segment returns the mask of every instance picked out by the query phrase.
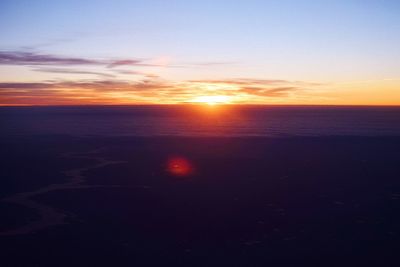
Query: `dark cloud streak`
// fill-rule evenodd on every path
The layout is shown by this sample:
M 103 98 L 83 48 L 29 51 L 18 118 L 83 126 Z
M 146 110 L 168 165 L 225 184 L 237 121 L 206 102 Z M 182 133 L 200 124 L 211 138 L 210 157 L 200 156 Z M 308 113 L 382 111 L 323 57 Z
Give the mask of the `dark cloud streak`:
M 100 64 L 100 62 L 95 60 L 87 59 L 83 58 L 67 57 L 62 57 L 44 54 L 40 54 L 32 52 L 7 51 L 6 51 L 0 51 L 0 64 L 3 65 L 91 65 Z
M 115 77 L 115 75 L 106 73 L 92 71 L 78 70 L 67 69 L 59 68 L 38 68 L 32 70 L 38 72 L 50 73 L 69 74 L 78 74 L 91 75 L 95 75 L 106 78 L 111 78 Z
M 116 68 L 122 66 L 154 67 L 188 68 L 193 67 L 201 67 L 235 64 L 232 62 L 204 62 L 185 64 L 166 64 L 148 63 L 143 59 L 134 59 L 130 58 L 120 59 L 95 59 L 80 57 L 67 57 L 29 51 L 0 51 L 0 65 L 10 65 L 33 66 L 64 66 L 87 65 L 102 65 L 108 68 Z
M 101 65 L 110 67 L 114 67 L 122 65 L 145 66 L 156 66 L 158 65 L 146 64 L 144 60 L 138 59 L 108 60 L 98 59 L 94 59 L 79 57 L 67 57 L 51 55 L 47 54 L 43 54 L 35 52 L 19 51 L 0 51 L 0 65 L 16 65 L 37 66 L 41 66 L 45 65 L 49 66 L 63 66 L 86 65 Z

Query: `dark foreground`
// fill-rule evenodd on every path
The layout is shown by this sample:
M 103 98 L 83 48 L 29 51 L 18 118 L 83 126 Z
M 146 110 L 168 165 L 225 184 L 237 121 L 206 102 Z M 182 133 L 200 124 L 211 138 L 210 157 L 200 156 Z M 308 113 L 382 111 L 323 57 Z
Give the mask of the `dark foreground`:
M 15 197 L 22 203 L 0 201 L 0 266 L 290 266 L 400 266 L 400 224 L 400 138 L 390 137 L 307 137 L 285 138 L 198 138 L 168 137 L 80 138 L 61 136 L 43 136 L 37 137 L 4 138 L 1 142 L 0 197 L 4 199 Z M 167 160 L 176 156 L 187 159 L 193 166 L 193 172 L 185 176 L 177 176 L 167 171 Z M 16 194 L 22 192 L 35 192 L 24 200 Z M 48 221 L 43 220 L 43 211 L 48 212 Z

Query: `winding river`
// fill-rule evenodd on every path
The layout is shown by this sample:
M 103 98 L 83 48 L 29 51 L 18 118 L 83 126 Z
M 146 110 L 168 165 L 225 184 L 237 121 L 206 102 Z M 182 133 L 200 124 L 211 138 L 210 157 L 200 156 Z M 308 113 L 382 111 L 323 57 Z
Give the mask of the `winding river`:
M 22 206 L 35 210 L 39 214 L 40 218 L 37 220 L 29 222 L 28 223 L 17 228 L 11 229 L 6 231 L 0 232 L 0 236 L 13 235 L 19 235 L 33 233 L 51 226 L 57 225 L 66 224 L 66 219 L 69 215 L 60 210 L 34 200 L 33 197 L 42 194 L 58 190 L 79 189 L 105 187 L 121 187 L 119 186 L 89 185 L 84 184 L 87 178 L 84 173 L 89 170 L 103 167 L 109 165 L 123 163 L 126 161 L 111 161 L 97 155 L 95 155 L 103 149 L 102 148 L 84 153 L 81 152 L 77 153 L 64 153 L 62 157 L 94 160 L 96 162 L 83 167 L 71 169 L 63 172 L 67 178 L 67 182 L 60 184 L 53 184 L 33 191 L 18 193 L 2 199 L 3 202 L 13 203 Z M 144 185 L 143 188 L 147 188 Z

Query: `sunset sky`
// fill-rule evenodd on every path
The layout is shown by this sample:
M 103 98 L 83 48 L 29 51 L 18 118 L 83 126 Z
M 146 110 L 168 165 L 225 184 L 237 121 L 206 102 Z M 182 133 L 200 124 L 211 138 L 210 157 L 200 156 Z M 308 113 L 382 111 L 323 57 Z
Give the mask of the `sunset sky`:
M 208 102 L 250 104 L 387 105 L 400 105 L 400 0 L 316 0 L 182 1 L 153 0 L 145 1 L 89 1 L 1 0 L 0 5 L 0 105 L 138 104 L 163 104 Z

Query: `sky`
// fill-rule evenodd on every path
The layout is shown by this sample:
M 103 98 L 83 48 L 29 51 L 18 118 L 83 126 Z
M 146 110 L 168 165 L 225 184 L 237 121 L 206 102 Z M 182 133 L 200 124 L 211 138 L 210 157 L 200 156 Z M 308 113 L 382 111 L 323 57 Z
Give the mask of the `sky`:
M 168 104 L 202 102 L 249 104 L 361 105 L 400 105 L 400 0 L 295 0 L 197 1 L 191 0 L 101 1 L 1 0 L 0 8 L 0 105 L 151 104 Z

